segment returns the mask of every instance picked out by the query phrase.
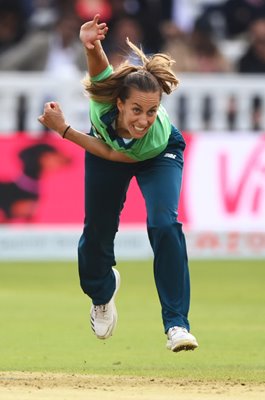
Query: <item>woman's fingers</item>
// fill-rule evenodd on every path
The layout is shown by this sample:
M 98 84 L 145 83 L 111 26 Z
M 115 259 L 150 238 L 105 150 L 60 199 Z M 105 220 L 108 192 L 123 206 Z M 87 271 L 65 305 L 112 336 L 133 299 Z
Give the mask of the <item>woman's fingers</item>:
M 106 25 L 106 27 L 100 30 L 100 34 L 105 35 L 106 35 L 107 31 L 108 33 L 108 28 Z
M 56 108 L 56 103 L 52 102 L 47 102 L 46 104 L 45 102 L 44 108 L 44 112 L 46 112 L 50 110 L 52 110 Z
M 63 134 L 60 132 L 64 132 L 66 122 L 65 122 L 63 113 L 60 107 L 59 103 L 52 101 L 54 102 L 48 102 L 44 104 L 44 110 L 42 115 L 41 115 L 37 118 L 40 123 L 44 126 L 59 133 L 61 135 Z
M 94 24 L 98 24 L 98 22 L 100 17 L 100 13 L 99 15 L 98 13 L 94 16 L 93 21 Z
M 100 14 L 96 14 L 93 19 L 92 21 L 89 21 L 83 24 L 81 27 L 79 36 L 81 40 L 86 47 L 86 48 L 91 50 L 95 48 L 95 41 L 98 40 L 104 40 L 108 30 L 107 24 L 104 22 L 99 23 Z
M 97 25 L 97 28 L 101 30 L 104 30 L 107 26 L 107 24 L 105 23 L 101 23 Z
M 52 110 L 56 111 L 60 110 L 60 107 L 58 103 L 54 102 L 49 102 L 45 103 L 44 107 L 44 111 L 46 112 L 50 110 Z
M 60 110 L 60 108 L 58 104 L 54 102 L 49 102 L 44 104 L 44 110 L 43 114 L 38 117 L 38 121 L 43 124 L 45 124 L 45 118 L 53 109 L 53 111 Z

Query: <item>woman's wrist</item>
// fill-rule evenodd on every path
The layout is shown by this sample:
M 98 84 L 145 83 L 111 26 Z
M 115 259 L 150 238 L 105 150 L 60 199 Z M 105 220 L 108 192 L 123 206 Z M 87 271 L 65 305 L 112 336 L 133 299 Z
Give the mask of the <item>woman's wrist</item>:
M 70 129 L 70 125 L 66 123 L 60 127 L 57 128 L 59 129 L 53 129 L 63 138 L 65 138 L 66 135 L 68 130 Z
M 92 53 L 90 52 L 94 52 L 96 51 L 101 47 L 101 43 L 100 40 L 96 40 L 92 43 L 91 44 L 95 47 L 91 48 L 88 48 L 83 42 L 83 45 L 87 55 L 90 54 Z
M 68 131 L 71 127 L 70 125 L 67 125 L 63 132 L 61 136 L 63 137 L 61 138 L 66 138 L 66 135 Z

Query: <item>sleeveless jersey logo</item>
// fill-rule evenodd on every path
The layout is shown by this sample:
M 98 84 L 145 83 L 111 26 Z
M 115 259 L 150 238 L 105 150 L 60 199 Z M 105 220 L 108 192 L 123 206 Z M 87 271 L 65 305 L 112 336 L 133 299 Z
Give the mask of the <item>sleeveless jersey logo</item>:
M 176 159 L 176 154 L 168 153 L 167 153 L 163 156 L 165 157 L 173 159 Z

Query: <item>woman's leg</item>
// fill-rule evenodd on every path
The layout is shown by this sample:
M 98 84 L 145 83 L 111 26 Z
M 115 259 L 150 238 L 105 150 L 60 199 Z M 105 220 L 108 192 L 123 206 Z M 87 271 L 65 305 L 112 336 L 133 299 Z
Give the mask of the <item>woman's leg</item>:
M 190 285 L 187 255 L 185 239 L 182 229 L 182 225 L 176 220 L 181 186 L 182 177 L 183 157 L 182 150 L 178 149 L 172 138 L 171 143 L 163 153 L 157 157 L 148 161 L 137 175 L 137 180 L 140 188 L 145 199 L 147 211 L 147 222 L 149 239 L 154 252 L 154 276 L 162 308 L 162 315 L 165 332 L 170 328 L 174 326 L 178 326 L 183 327 L 189 330 L 188 314 L 190 301 Z
M 115 235 L 118 229 L 120 213 L 123 207 L 129 183 L 133 173 L 133 165 L 120 163 L 111 162 L 86 153 L 85 166 L 85 220 L 83 233 L 80 239 L 78 249 L 78 258 L 80 282 L 82 289 L 92 300 L 94 305 L 100 305 L 108 303 L 114 293 L 115 287 L 115 277 L 112 268 L 116 263 L 114 253 L 114 241 Z

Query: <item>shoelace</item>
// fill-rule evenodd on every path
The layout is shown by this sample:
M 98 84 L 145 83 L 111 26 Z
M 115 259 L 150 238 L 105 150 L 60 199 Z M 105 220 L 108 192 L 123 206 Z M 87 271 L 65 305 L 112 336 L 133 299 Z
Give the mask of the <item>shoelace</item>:
M 108 310 L 108 305 L 106 304 L 104 305 L 94 305 L 94 309 L 95 317 L 98 318 L 99 316 L 99 315 L 104 318 Z
M 182 327 L 172 327 L 170 332 L 171 334 L 172 335 L 173 335 L 181 331 L 181 332 L 186 333 L 188 333 L 187 329 Z

